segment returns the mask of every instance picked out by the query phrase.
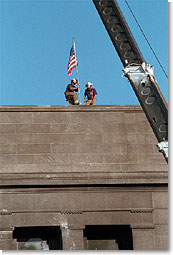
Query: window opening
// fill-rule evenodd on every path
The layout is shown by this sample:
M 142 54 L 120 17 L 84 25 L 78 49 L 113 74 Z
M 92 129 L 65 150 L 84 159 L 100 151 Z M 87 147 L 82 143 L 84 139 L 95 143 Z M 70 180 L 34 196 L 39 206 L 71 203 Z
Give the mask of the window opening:
M 13 239 L 17 239 L 18 245 L 18 250 L 62 250 L 62 236 L 61 232 L 60 227 L 50 227 L 39 226 L 35 227 L 16 227 L 13 232 Z
M 130 225 L 94 225 L 90 226 L 86 226 L 84 232 L 84 243 L 85 249 L 90 250 L 133 250 L 132 229 L 131 231 Z

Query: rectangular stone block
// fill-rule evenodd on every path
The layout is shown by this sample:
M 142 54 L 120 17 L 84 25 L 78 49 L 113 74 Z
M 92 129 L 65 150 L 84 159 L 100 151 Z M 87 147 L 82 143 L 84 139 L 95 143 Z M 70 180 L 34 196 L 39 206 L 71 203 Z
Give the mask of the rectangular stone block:
M 137 156 L 132 154 L 113 154 L 109 153 L 111 154 L 103 154 L 103 162 L 106 163 L 125 163 L 123 164 L 128 163 L 133 163 L 133 164 L 137 162 Z
M 61 208 L 59 194 L 54 193 L 50 192 L 48 193 L 36 194 L 35 197 L 37 209 L 39 211 L 46 211 L 57 210 L 57 211 L 61 210 Z
M 49 124 L 56 123 L 66 123 L 67 119 L 66 118 L 67 113 L 63 112 L 33 112 L 32 115 L 32 123 L 38 123 L 36 124 L 41 123 Z
M 68 228 L 64 229 L 63 227 L 62 232 L 63 246 L 63 250 L 82 250 L 84 249 L 83 234 L 83 230 L 79 229 L 81 230 L 72 229 L 74 230 Z
M 134 250 L 154 250 L 154 236 L 153 229 L 134 229 L 132 230 L 133 234 L 133 242 Z
M 103 168 L 103 167 L 102 163 L 89 163 L 81 162 L 77 161 L 79 162 L 73 162 L 71 165 L 71 170 L 72 172 L 76 172 L 80 173 L 80 177 L 82 173 L 87 173 L 87 174 L 91 172 L 91 173 L 93 172 L 97 172 L 101 171 L 100 172 L 104 171 Z
M 73 153 L 71 152 L 75 153 L 77 150 L 78 145 L 79 146 L 78 144 L 74 146 L 74 144 L 69 144 L 61 143 L 59 144 L 53 144 L 49 145 L 51 146 L 51 149 L 52 153 L 56 153 L 60 154 L 67 153 Z
M 82 206 L 83 210 L 98 210 L 106 208 L 106 194 L 104 193 L 82 193 Z
M 113 123 L 110 121 L 111 122 L 107 122 L 101 125 L 101 129 L 102 133 L 117 132 L 121 132 L 121 130 L 119 128 L 119 124 L 117 123 Z
M 67 118 L 67 122 L 70 123 L 75 123 L 73 124 L 82 123 L 88 123 L 90 120 L 91 126 L 92 124 L 92 123 L 96 122 L 100 122 L 100 113 L 98 112 L 73 112 L 69 113 L 70 112 L 66 113 Z
M 68 219 L 68 223 L 70 227 L 70 229 L 79 229 L 83 231 L 84 227 L 85 229 L 84 220 L 84 213 L 80 211 L 82 210 L 78 209 L 75 209 L 77 210 L 73 210 L 73 213 L 69 214 Z
M 118 172 L 122 172 L 122 165 L 120 164 L 114 164 L 94 163 L 76 163 L 74 162 L 71 166 L 72 171 L 75 172 L 85 172 L 90 173 L 97 172 L 103 173 L 101 172 L 107 173 L 104 179 L 109 176 L 109 173 Z
M 65 164 L 57 165 L 59 164 L 53 165 L 55 164 L 51 165 L 52 173 L 62 173 L 60 172 L 67 173 L 72 172 L 72 165 L 68 163 L 69 164 Z
M 142 213 L 136 210 L 137 211 L 133 210 L 135 211 L 132 210 L 130 213 L 129 218 L 130 219 L 128 219 L 132 227 L 133 227 L 133 224 L 139 224 L 139 225 L 143 224 Z
M 153 207 L 156 209 L 167 209 L 168 207 L 168 193 L 166 192 L 160 192 L 156 191 L 158 192 L 153 192 Z
M 7 123 L 31 123 L 32 121 L 32 113 L 30 112 L 0 112 L 0 123 L 6 124 Z
M 111 172 L 109 173 L 114 172 L 122 172 L 122 164 L 119 164 L 115 163 L 117 164 L 111 163 L 107 164 L 103 164 L 99 167 L 97 168 L 101 170 L 99 171 L 107 172 Z
M 144 154 L 152 154 L 153 152 L 153 146 L 149 144 L 138 144 L 134 145 L 131 145 L 133 148 L 134 153 L 137 154 L 141 154 L 139 153 Z
M 0 250 L 5 251 L 12 250 L 12 241 L 14 240 L 10 239 L 3 239 L 5 240 L 0 240 Z
M 158 236 L 168 236 L 168 225 L 155 225 L 155 235 Z
M 0 144 L 8 144 L 12 145 L 10 144 L 25 143 L 32 143 L 33 141 L 33 135 L 31 134 L 19 134 L 5 133 L 1 135 Z
M 50 131 L 50 124 L 24 124 L 20 123 L 22 124 L 17 124 L 16 127 L 16 133 L 49 133 Z
M 105 144 L 122 144 L 126 143 L 126 134 L 124 133 L 118 133 L 120 132 L 115 133 L 111 132 L 113 133 L 108 133 L 102 134 L 102 143 Z
M 169 249 L 168 242 L 169 240 L 167 236 L 156 236 L 155 239 L 155 250 L 168 250 Z
M 26 164 L 2 164 L 1 167 L 0 172 L 3 173 L 24 173 L 26 176 L 26 174 L 37 173 L 47 173 L 52 172 L 52 165 L 48 164 L 30 164 L 24 163 Z M 20 180 L 19 179 L 18 184 L 20 183 Z M 26 178 L 27 180 L 27 177 Z M 8 179 L 7 180 L 8 182 Z
M 129 112 L 131 113 L 126 113 L 128 112 L 124 113 L 124 121 L 125 123 L 134 124 L 135 122 L 135 113 Z
M 69 161 L 73 163 L 73 162 L 76 163 L 102 163 L 103 161 L 103 159 L 102 154 L 86 153 L 72 153 L 70 154 L 69 155 Z
M 153 225 L 153 212 L 146 212 L 148 211 L 141 213 L 142 219 L 142 224 L 149 224 Z
M 106 112 L 100 112 L 100 117 L 101 121 L 106 121 L 104 122 L 109 121 L 111 121 L 115 123 L 117 122 L 120 123 L 118 122 L 123 122 L 124 120 L 124 112 L 108 112 L 110 113 Z
M 135 124 L 120 123 L 119 125 L 119 129 L 121 133 L 136 133 Z
M 80 193 L 67 193 L 68 206 L 68 210 L 77 211 L 82 209 L 82 194 Z M 62 205 L 62 201 L 61 199 L 61 203 Z
M 35 198 L 35 194 L 15 194 L 11 196 L 12 206 L 12 211 L 18 211 L 16 212 L 23 211 L 27 212 L 28 210 L 33 211 L 35 211 L 37 207 Z
M 141 124 L 139 123 L 134 125 L 135 129 L 135 133 L 138 134 L 147 134 L 147 125 L 145 124 Z
M 53 209 L 58 211 L 59 209 L 59 211 L 62 210 L 60 195 L 60 193 L 58 192 L 55 193 L 55 192 L 51 193 L 48 194 L 50 198 L 49 197 L 50 202 L 49 204 L 50 208 L 48 209 Z M 41 199 L 40 201 L 42 201 Z M 43 197 L 43 194 L 42 195 Z M 42 205 L 43 207 L 43 204 Z
M 61 215 L 60 213 L 50 212 L 44 213 L 46 212 L 35 213 L 31 213 L 33 212 L 27 213 L 15 213 L 13 216 L 13 222 L 15 222 L 15 226 L 17 227 L 24 226 L 30 226 L 28 227 L 35 226 L 48 226 L 48 222 L 50 226 L 58 226 L 60 225 L 62 221 L 66 219 L 66 215 Z
M 71 162 L 69 158 L 69 154 L 65 154 L 65 153 L 63 154 L 56 154 L 40 155 L 36 155 L 34 156 L 35 160 L 35 163 L 38 164 L 65 164 L 65 163 L 67 164 Z
M 52 172 L 52 165 L 48 164 L 20 164 L 16 167 L 18 168 L 16 169 L 18 173 L 48 173 Z
M 128 134 L 127 132 L 126 138 L 126 142 L 127 140 L 128 144 L 134 144 L 138 143 L 138 134 Z
M 0 194 L 0 211 L 3 213 L 1 214 L 6 213 L 10 213 L 11 211 L 11 194 L 3 193 L 5 194 Z
M 34 156 L 32 155 L 18 155 L 18 164 L 34 164 Z
M 166 209 L 155 209 L 154 212 L 154 224 L 163 225 L 167 225 L 168 223 L 168 210 Z
M 8 229 L 12 227 L 11 220 L 11 215 L 0 215 L 0 225 L 1 229 Z
M 77 144 L 101 144 L 102 142 L 102 135 L 100 134 L 77 134 L 73 135 L 67 134 L 66 137 L 66 141 L 64 142 L 69 143 L 75 144 L 74 147 Z
M 129 192 L 119 192 L 115 193 L 111 192 L 111 193 L 109 192 L 107 193 L 106 194 L 106 208 L 112 210 L 114 209 L 115 211 L 118 207 L 119 209 L 130 208 L 130 196 Z
M 4 230 L 5 231 L 0 231 L 0 239 L 12 239 L 12 231 Z
M 74 123 L 68 122 L 70 123 L 56 124 L 52 124 L 51 127 L 51 132 L 54 133 L 77 134 L 94 133 L 102 132 L 100 131 L 102 126 L 100 125 L 96 125 L 99 123 L 95 123 L 91 125 L 87 123 L 88 124 L 80 123 Z
M 63 133 L 61 134 L 66 133 L 67 133 L 68 128 L 69 128 L 67 123 L 59 123 L 57 124 L 50 124 L 50 132 L 53 133 Z
M 0 133 L 15 133 L 15 125 L 13 124 L 0 124 Z
M 34 154 L 49 153 L 51 152 L 50 147 L 50 145 L 48 144 L 19 144 L 21 145 L 17 145 L 17 153 L 20 154 Z
M 152 197 L 151 192 L 130 192 L 131 200 L 131 208 L 152 208 Z
M 130 219 L 129 212 L 127 211 L 121 211 L 105 212 L 99 211 L 101 212 L 93 212 L 85 213 L 84 222 L 85 225 L 103 225 L 103 218 L 104 220 L 104 225 L 120 225 L 118 224 L 125 225 L 129 225 L 130 223 Z
M 146 140 L 148 135 L 146 134 L 135 134 L 135 135 L 131 137 L 133 138 L 130 142 L 133 144 L 146 144 L 147 143 Z
M 127 153 L 128 149 L 128 145 L 126 144 L 118 144 L 114 143 L 116 144 L 103 144 L 102 147 L 102 152 L 105 153 L 114 153 L 116 154 L 125 153 L 123 154 Z
M 155 167 L 155 171 L 168 172 L 168 165 L 166 164 L 155 164 L 154 167 Z
M 64 143 L 67 141 L 67 135 L 63 134 L 33 134 L 33 143 L 41 143 L 39 144 L 44 143 L 42 144 L 46 143 L 49 144 Z
M 146 171 L 151 171 L 149 172 L 155 171 L 155 166 L 147 163 L 145 164 L 136 163 L 136 165 L 134 161 L 134 163 L 130 163 L 126 164 L 122 163 L 122 171 L 129 172 L 145 172 L 146 174 Z
M 83 126 L 84 128 L 83 133 L 92 134 L 100 134 L 104 132 L 104 126 L 103 124 L 99 122 L 92 122 L 92 124 L 87 122 L 88 123 L 84 123 Z M 97 124 L 99 123 L 99 125 Z
M 4 145 L 0 145 L 0 154 L 16 154 L 16 145 L 6 144 L 2 144 Z
M 143 153 L 137 155 L 138 161 L 138 162 L 142 164 L 142 163 L 145 164 L 145 163 L 148 164 L 167 164 L 163 156 L 159 151 L 158 154 L 152 154 L 151 152 L 151 154 L 143 152 Z
M 60 193 L 59 195 L 60 203 L 60 207 L 62 211 L 68 211 L 68 195 L 65 193 Z
M 82 206 L 82 201 L 81 194 L 79 193 L 72 193 L 69 192 L 65 193 L 60 193 L 59 192 L 58 197 L 60 201 L 60 209 L 69 212 L 73 211 L 78 212 L 76 211 L 81 210 Z
M 6 163 L 11 164 L 17 164 L 18 160 L 17 155 L 11 154 L 12 155 L 8 154 L 0 154 L 0 164 L 8 164 Z
M 74 144 L 72 149 L 71 152 L 84 153 L 101 153 L 103 150 L 103 146 L 100 144 L 87 144 L 83 143 L 85 144 L 76 144 L 74 147 Z

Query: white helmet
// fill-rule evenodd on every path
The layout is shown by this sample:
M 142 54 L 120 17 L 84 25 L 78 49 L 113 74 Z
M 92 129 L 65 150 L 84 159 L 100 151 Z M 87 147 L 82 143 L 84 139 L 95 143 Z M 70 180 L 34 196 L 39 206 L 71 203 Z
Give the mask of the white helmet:
M 87 82 L 87 84 L 85 85 L 87 88 L 92 87 L 93 84 L 91 82 Z
M 71 81 L 72 82 L 75 84 L 77 83 L 77 81 L 74 77 Z

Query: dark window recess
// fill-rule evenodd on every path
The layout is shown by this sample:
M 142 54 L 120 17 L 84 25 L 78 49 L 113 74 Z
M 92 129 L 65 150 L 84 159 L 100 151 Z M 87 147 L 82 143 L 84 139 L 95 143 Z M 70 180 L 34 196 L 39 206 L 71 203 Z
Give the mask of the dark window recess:
M 18 250 L 62 250 L 62 237 L 60 227 L 50 227 L 40 226 L 42 227 L 36 226 L 38 227 L 16 227 L 13 232 L 13 239 L 17 239 L 18 245 Z
M 86 249 L 95 250 L 123 250 L 133 250 L 133 246 L 132 231 L 129 225 L 94 225 L 90 226 L 86 226 L 84 232 L 84 240 L 86 240 Z

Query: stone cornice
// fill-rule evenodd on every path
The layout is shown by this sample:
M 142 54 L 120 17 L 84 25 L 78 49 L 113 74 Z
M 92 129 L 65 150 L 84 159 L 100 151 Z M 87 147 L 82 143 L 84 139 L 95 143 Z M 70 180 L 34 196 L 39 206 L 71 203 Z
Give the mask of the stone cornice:
M 71 185 L 76 184 L 80 185 L 89 184 L 168 184 L 168 172 L 162 172 L 156 171 L 154 172 L 136 172 L 110 173 L 104 172 L 106 173 L 93 173 L 95 172 L 89 173 L 85 172 L 77 173 L 60 173 L 52 174 L 54 173 L 48 174 L 30 173 L 16 174 L 18 173 L 12 174 L 0 174 L 0 185 L 4 186 L 7 185 L 64 185 Z
M 80 106 L 71 106 L 51 105 L 46 106 L 32 105 L 23 105 L 25 106 L 19 105 L 9 105 L 4 106 L 0 106 L 0 112 L 123 112 L 143 112 L 141 106 L 137 105 L 105 105 L 87 106 L 84 105 Z

